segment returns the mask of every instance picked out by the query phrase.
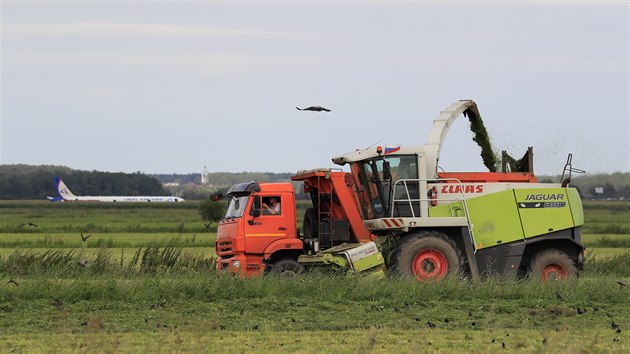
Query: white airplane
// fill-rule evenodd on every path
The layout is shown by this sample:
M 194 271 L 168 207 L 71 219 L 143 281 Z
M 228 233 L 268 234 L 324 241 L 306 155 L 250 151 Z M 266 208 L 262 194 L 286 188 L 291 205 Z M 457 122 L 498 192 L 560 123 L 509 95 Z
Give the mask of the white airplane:
M 179 197 L 167 196 L 75 196 L 59 177 L 55 177 L 55 185 L 58 193 L 58 197 L 47 197 L 48 200 L 53 201 L 77 201 L 90 202 L 94 201 L 103 202 L 182 202 L 185 200 Z

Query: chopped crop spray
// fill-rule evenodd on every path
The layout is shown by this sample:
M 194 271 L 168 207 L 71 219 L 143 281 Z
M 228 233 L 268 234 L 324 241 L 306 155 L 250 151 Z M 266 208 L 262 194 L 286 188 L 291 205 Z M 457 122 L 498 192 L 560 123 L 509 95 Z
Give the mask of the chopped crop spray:
M 473 139 L 481 148 L 481 156 L 486 167 L 492 172 L 497 172 L 496 163 L 497 159 L 492 147 L 488 133 L 476 106 L 471 107 L 464 112 L 464 115 L 469 119 L 471 130 L 474 134 Z

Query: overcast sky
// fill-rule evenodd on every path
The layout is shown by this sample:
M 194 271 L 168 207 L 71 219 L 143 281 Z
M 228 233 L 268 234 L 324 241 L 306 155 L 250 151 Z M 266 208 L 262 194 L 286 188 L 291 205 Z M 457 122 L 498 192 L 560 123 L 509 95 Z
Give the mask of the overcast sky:
M 205 164 L 210 171 L 256 171 L 287 172 L 316 167 L 333 167 L 330 157 L 375 144 L 425 145 L 433 121 L 444 107 L 459 99 L 475 99 L 495 147 L 520 156 L 533 145 L 537 174 L 561 174 L 568 153 L 574 153 L 574 166 L 593 172 L 630 171 L 628 95 L 628 2 L 423 2 L 236 2 L 86 2 L 71 1 L 23 2 L 1 1 L 2 20 L 0 164 L 51 164 L 89 170 L 159 173 L 200 172 Z M 472 142 L 467 120 L 462 117 L 453 126 L 443 147 L 440 165 L 447 171 L 484 171 L 478 147 Z M 330 108 L 332 112 L 301 112 L 294 108 L 314 105 Z

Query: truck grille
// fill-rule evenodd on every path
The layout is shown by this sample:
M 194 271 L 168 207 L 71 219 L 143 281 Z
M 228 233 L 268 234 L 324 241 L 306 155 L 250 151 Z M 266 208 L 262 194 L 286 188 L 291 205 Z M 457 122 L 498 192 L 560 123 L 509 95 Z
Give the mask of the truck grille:
M 232 250 L 232 241 L 225 241 L 221 242 L 218 242 L 217 248 L 219 253 L 224 253 L 233 251 Z

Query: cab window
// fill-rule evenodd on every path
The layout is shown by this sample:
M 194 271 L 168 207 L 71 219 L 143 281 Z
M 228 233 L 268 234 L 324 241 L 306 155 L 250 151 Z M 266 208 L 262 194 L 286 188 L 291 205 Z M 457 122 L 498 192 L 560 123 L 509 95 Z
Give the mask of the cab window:
M 281 200 L 280 196 L 266 196 L 262 198 L 262 215 L 282 215 Z

